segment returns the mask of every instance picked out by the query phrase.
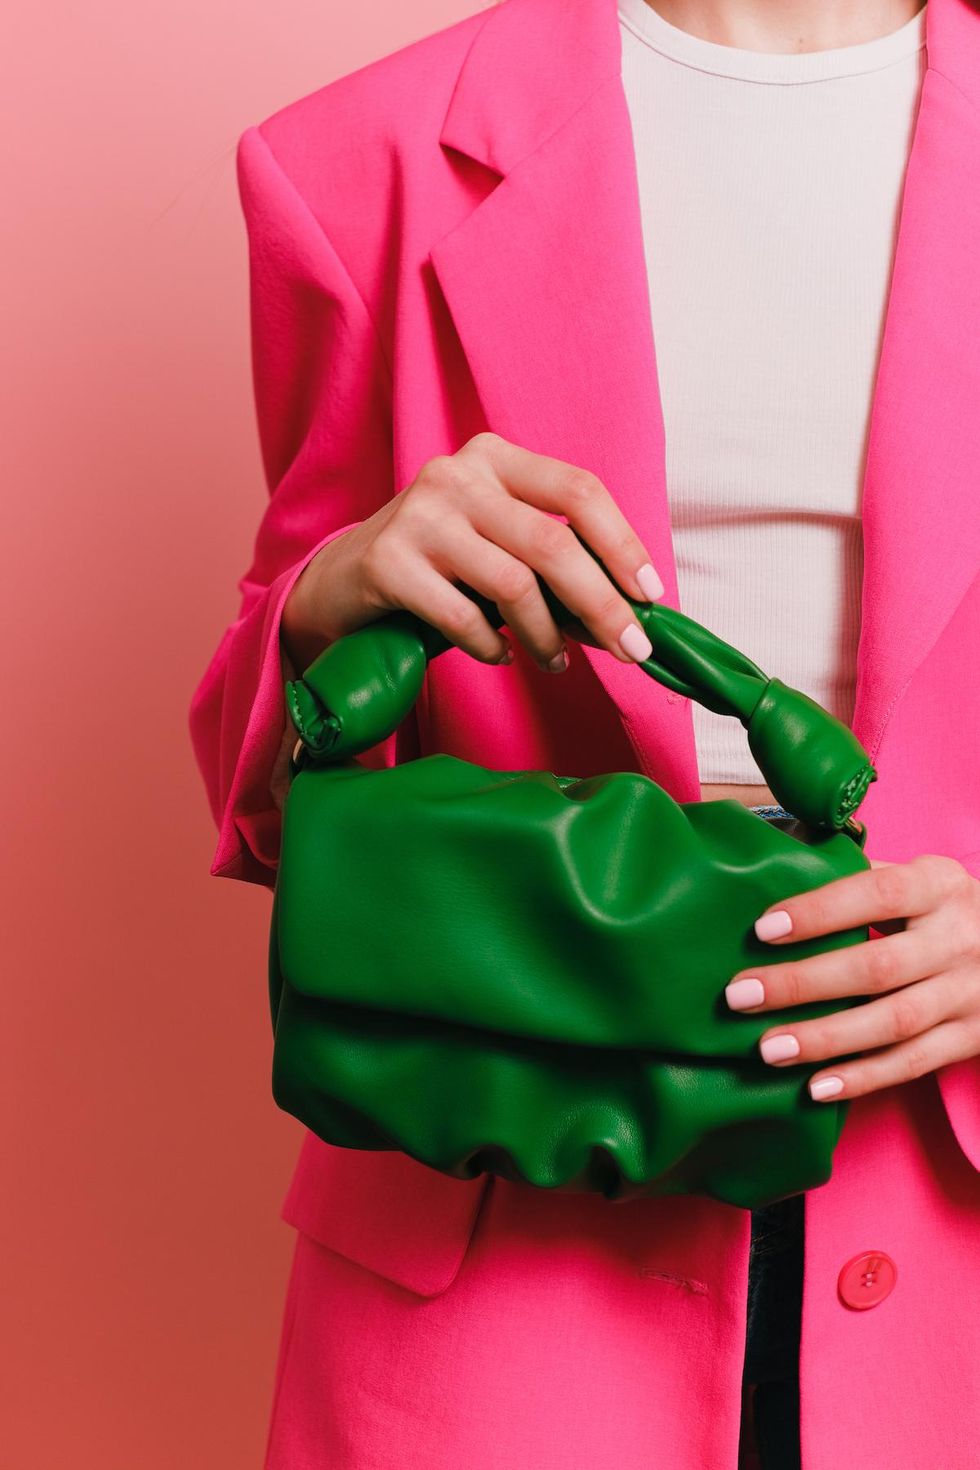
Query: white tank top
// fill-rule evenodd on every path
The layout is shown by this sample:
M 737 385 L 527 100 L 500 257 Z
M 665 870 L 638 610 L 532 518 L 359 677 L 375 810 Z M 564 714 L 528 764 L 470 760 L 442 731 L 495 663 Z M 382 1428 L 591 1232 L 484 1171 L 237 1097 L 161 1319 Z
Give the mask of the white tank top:
M 745 652 L 769 674 L 798 687 L 850 725 L 853 709 L 862 579 L 861 497 L 867 433 L 905 172 L 925 61 L 925 6 L 901 28 L 865 43 L 807 54 L 755 52 L 706 41 L 668 23 L 643 0 L 617 0 L 623 45 L 622 76 L 633 127 L 659 384 L 665 423 L 668 494 L 681 609 Z M 691 704 L 701 782 L 765 784 L 739 721 Z

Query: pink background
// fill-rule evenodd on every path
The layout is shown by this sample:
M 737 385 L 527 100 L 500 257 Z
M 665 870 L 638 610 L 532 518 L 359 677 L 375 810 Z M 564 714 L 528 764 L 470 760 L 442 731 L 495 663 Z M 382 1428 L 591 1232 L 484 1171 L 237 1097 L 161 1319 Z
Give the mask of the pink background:
M 8 26 L 2 98 L 6 165 L 2 268 L 5 516 L 3 685 L 6 689 L 3 890 L 8 905 L 2 1069 L 4 1334 L 0 1381 L 3 1462 L 20 1470 L 161 1470 L 261 1466 L 292 1231 L 277 1216 L 303 1131 L 272 1102 L 265 962 L 269 894 L 207 874 L 216 837 L 186 732 L 189 697 L 236 605 L 265 495 L 253 415 L 248 342 L 246 241 L 235 188 L 235 143 L 244 128 L 335 77 L 487 5 L 476 0 L 215 6 L 177 2 L 161 7 L 103 4 L 18 9 Z

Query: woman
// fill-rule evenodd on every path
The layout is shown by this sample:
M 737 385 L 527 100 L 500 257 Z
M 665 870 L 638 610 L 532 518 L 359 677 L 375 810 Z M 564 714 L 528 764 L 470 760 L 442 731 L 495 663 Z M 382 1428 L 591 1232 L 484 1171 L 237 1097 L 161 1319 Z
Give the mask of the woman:
M 759 933 L 774 944 L 868 922 L 877 933 L 860 955 L 781 966 L 730 978 L 729 1004 L 757 1009 L 880 990 L 874 1002 L 764 1036 L 772 1066 L 805 1066 L 812 1095 L 851 1101 L 830 1182 L 757 1216 L 700 1196 L 612 1205 L 597 1196 L 558 1196 L 495 1178 L 454 1181 L 403 1156 L 334 1149 L 307 1133 L 282 1214 L 296 1229 L 266 1467 L 610 1470 L 664 1464 L 678 1470 L 766 1467 L 973 1468 L 980 1439 L 980 804 L 975 768 L 980 648 L 980 273 L 980 16 L 971 0 L 775 5 L 762 0 L 505 0 L 294 102 L 240 138 L 239 180 L 250 245 L 255 398 L 270 494 L 240 606 L 193 698 L 191 730 L 220 834 L 212 874 L 273 886 L 289 748 L 282 684 L 332 639 L 397 606 L 420 612 L 459 645 L 433 663 L 415 716 L 364 760 L 379 767 L 440 749 L 499 769 L 642 770 L 681 802 L 731 797 L 778 821 L 782 814 L 735 731 L 631 667 L 650 650 L 621 593 L 679 606 L 850 721 L 880 773 L 862 806 L 872 870 L 778 905 Z M 550 582 L 598 645 L 559 636 L 531 574 Z M 485 622 L 456 581 L 490 595 L 507 613 L 508 638 Z M 602 576 L 563 521 L 594 545 L 620 586 Z

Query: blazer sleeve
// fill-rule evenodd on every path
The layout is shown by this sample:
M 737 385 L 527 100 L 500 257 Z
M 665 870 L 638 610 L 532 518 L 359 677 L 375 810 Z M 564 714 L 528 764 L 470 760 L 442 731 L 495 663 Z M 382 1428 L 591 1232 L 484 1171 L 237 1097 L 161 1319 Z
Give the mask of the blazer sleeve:
M 391 377 L 378 333 L 363 301 L 320 224 L 275 157 L 259 126 L 244 131 L 237 143 L 237 186 L 248 237 L 252 375 L 260 445 L 269 499 L 256 533 L 252 564 L 238 582 L 238 615 L 226 628 L 192 697 L 189 715 L 191 741 L 219 835 L 210 873 L 274 887 L 281 837 L 281 809 L 289 751 L 296 738 L 285 709 L 284 679 L 295 675 L 280 644 L 281 611 L 295 580 L 321 547 L 369 517 L 394 494 L 391 454 Z M 382 763 L 391 764 L 391 753 L 380 752 Z
M 947 1064 L 937 1069 L 936 1076 L 947 1116 L 962 1150 L 975 1169 L 980 1170 L 980 1056 L 974 1055 Z M 974 850 L 958 859 L 972 876 L 980 881 L 980 850 Z

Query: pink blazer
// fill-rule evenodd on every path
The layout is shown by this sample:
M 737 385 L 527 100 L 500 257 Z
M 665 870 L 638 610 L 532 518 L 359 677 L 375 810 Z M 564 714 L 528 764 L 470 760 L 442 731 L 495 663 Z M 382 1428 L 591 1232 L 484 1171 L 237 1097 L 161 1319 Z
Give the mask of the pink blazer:
M 664 579 L 666 605 L 679 606 L 665 486 L 666 455 L 615 0 L 505 0 L 333 82 L 245 131 L 238 144 L 239 183 L 250 248 L 255 397 L 270 498 L 240 590 L 241 603 L 194 695 L 190 729 L 219 833 L 211 873 L 271 887 L 277 863 L 286 725 L 277 630 L 292 581 L 322 544 L 370 515 L 412 480 L 424 462 L 483 429 L 595 471 L 618 499 Z M 701 1197 L 611 1204 L 589 1196 L 556 1196 L 492 1178 L 456 1182 L 398 1154 L 348 1152 L 307 1135 L 282 1213 L 301 1235 L 288 1312 L 290 1374 L 280 1378 L 269 1463 L 466 1470 L 670 1465 L 673 1470 L 735 1470 L 749 1237 L 748 1213 Z M 865 564 L 854 727 L 880 772 L 862 807 L 870 856 L 899 862 L 928 851 L 955 856 L 980 877 L 980 17 L 974 0 L 928 0 L 926 73 L 914 132 L 871 418 L 863 501 Z M 980 1457 L 980 1059 L 971 1059 L 852 1102 L 830 1182 L 806 1195 L 806 1255 L 800 1369 L 803 1464 L 810 1470 L 977 1469 Z M 684 803 L 700 799 L 690 703 L 602 651 L 574 644 L 566 676 L 540 674 L 518 644 L 512 667 L 490 668 L 453 649 L 434 663 L 414 719 L 365 759 L 380 765 L 441 749 L 498 768 L 541 767 L 567 774 L 640 769 Z M 871 1310 L 854 1310 L 838 1291 L 842 1268 L 859 1253 L 881 1251 L 898 1267 L 894 1288 Z

